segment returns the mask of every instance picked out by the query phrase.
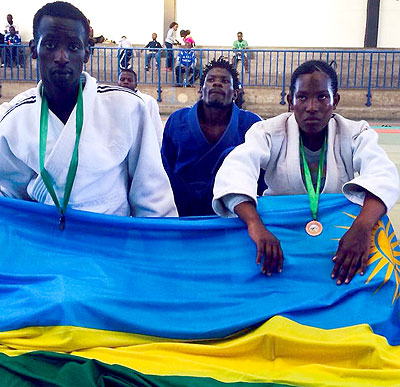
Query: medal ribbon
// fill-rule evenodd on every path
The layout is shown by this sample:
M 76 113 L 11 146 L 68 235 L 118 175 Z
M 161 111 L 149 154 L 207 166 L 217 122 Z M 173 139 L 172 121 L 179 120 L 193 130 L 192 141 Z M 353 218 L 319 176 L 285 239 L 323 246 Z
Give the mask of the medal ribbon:
M 52 179 L 44 166 L 45 160 L 47 139 L 48 127 L 48 102 L 42 90 L 42 98 L 40 124 L 39 160 L 40 172 L 43 181 L 59 212 L 59 225 L 60 231 L 63 231 L 65 227 L 65 214 L 75 178 L 78 164 L 78 149 L 83 123 L 83 109 L 82 84 L 80 80 L 77 100 L 76 115 L 76 136 L 75 143 L 68 171 L 65 188 L 64 195 L 61 206 L 54 189 Z
M 312 181 L 311 175 L 307 161 L 305 155 L 304 147 L 301 135 L 300 136 L 300 148 L 303 165 L 304 175 L 306 188 L 308 193 L 310 203 L 310 207 L 313 219 L 313 220 L 317 220 L 318 205 L 320 190 L 320 186 L 325 157 L 325 152 L 327 140 L 327 136 L 325 136 L 319 159 L 318 169 L 317 176 L 316 188 L 315 190 Z

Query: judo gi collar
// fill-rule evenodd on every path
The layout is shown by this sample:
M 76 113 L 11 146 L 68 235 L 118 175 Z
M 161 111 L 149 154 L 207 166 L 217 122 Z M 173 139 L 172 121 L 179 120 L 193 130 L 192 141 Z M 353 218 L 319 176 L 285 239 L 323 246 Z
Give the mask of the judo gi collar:
M 48 127 L 48 103 L 42 87 L 41 93 L 42 97 L 40 123 L 39 159 L 40 173 L 44 183 L 58 210 L 59 214 L 59 228 L 62 232 L 65 228 L 65 215 L 76 174 L 78 163 L 78 150 L 83 123 L 83 108 L 82 87 L 82 83 L 80 80 L 77 100 L 76 115 L 76 136 L 75 143 L 69 166 L 65 187 L 64 193 L 61 206 L 54 189 L 52 179 L 44 166 L 45 161 Z
M 312 236 L 316 236 L 322 233 L 323 227 L 321 223 L 317 219 L 318 207 L 322 174 L 325 158 L 327 138 L 326 134 L 324 140 L 322 147 L 319 159 L 317 177 L 316 186 L 315 190 L 313 185 L 311 175 L 307 161 L 305 155 L 303 140 L 300 134 L 300 151 L 302 159 L 303 164 L 304 176 L 305 183 L 309 198 L 310 203 L 310 207 L 312 215 L 312 220 L 306 224 L 305 229 L 308 234 Z

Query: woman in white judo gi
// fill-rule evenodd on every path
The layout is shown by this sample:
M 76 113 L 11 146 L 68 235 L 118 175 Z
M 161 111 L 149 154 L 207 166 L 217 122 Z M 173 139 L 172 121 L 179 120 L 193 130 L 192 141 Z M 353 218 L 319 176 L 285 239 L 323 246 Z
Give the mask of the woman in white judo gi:
M 362 209 L 350 228 L 341 239 L 336 253 L 333 259 L 335 263 L 331 276 L 336 279 L 337 284 L 349 283 L 359 268 L 361 275 L 365 273 L 372 229 L 381 216 L 395 204 L 399 195 L 399 181 L 396 167 L 377 143 L 377 134 L 365 121 L 355 122 L 333 113 L 340 99 L 337 89 L 337 74 L 327 63 L 320 61 L 308 61 L 297 68 L 292 76 L 288 101 L 291 112 L 254 124 L 246 134 L 245 143 L 239 146 L 228 155 L 215 178 L 213 208 L 221 216 L 238 216 L 247 224 L 249 235 L 257 246 L 257 263 L 261 265 L 261 271 L 269 276 L 274 271 L 281 272 L 283 264 L 283 254 L 278 239 L 266 229 L 256 210 L 257 197 L 256 192 L 260 168 L 265 170 L 265 180 L 268 187 L 263 195 L 278 195 L 309 194 L 313 219 L 307 224 L 306 231 L 311 235 L 321 233 L 322 226 L 317 219 L 318 193 L 343 193 L 352 202 L 362 205 Z

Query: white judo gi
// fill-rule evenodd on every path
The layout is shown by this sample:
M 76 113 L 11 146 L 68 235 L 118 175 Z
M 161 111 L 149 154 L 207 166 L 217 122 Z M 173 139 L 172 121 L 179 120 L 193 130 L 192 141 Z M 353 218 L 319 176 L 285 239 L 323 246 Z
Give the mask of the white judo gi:
M 221 216 L 236 216 L 233 211 L 234 207 L 241 202 L 247 200 L 257 202 L 257 184 L 260 168 L 265 169 L 265 181 L 268 187 L 263 195 L 284 195 L 307 194 L 303 179 L 300 165 L 299 128 L 293 113 L 285 113 L 276 117 L 256 123 L 247 132 L 244 143 L 235 148 L 226 158 L 216 176 L 214 188 L 213 210 Z M 327 153 L 326 158 L 326 179 L 322 193 L 343 193 L 352 202 L 362 205 L 367 190 L 382 200 L 388 210 L 395 204 L 399 196 L 399 179 L 396 167 L 378 144 L 378 136 L 364 120 L 358 122 L 346 119 L 335 113 L 328 123 Z
M 177 216 L 170 183 L 162 165 L 157 138 L 149 113 L 142 100 L 131 92 L 122 88 L 97 84 L 95 79 L 84 73 L 86 81 L 83 91 L 84 120 L 79 147 L 79 163 L 68 207 L 94 212 L 127 216 Z M 0 122 L 0 195 L 50 204 L 54 204 L 40 175 L 39 166 L 39 145 L 41 98 L 40 94 L 41 82 L 37 87 L 29 91 L 30 96 L 24 98 L 10 108 Z M 68 170 L 74 146 L 76 127 L 76 105 L 65 126 L 54 113 L 49 110 L 47 145 L 45 167 L 54 181 L 54 185 L 58 198 L 63 198 Z

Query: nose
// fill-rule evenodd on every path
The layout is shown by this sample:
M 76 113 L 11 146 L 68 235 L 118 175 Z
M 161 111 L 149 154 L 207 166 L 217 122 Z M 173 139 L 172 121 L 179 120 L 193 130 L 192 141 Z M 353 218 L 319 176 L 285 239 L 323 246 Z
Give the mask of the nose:
M 307 107 L 307 111 L 317 111 L 318 109 L 318 103 L 317 99 L 313 98 L 309 98 L 308 101 Z
M 69 63 L 69 57 L 67 51 L 64 49 L 61 49 L 57 50 L 54 61 L 58 64 L 64 65 L 68 63 Z
M 216 78 L 213 83 L 213 86 L 222 87 L 222 82 L 218 79 Z

